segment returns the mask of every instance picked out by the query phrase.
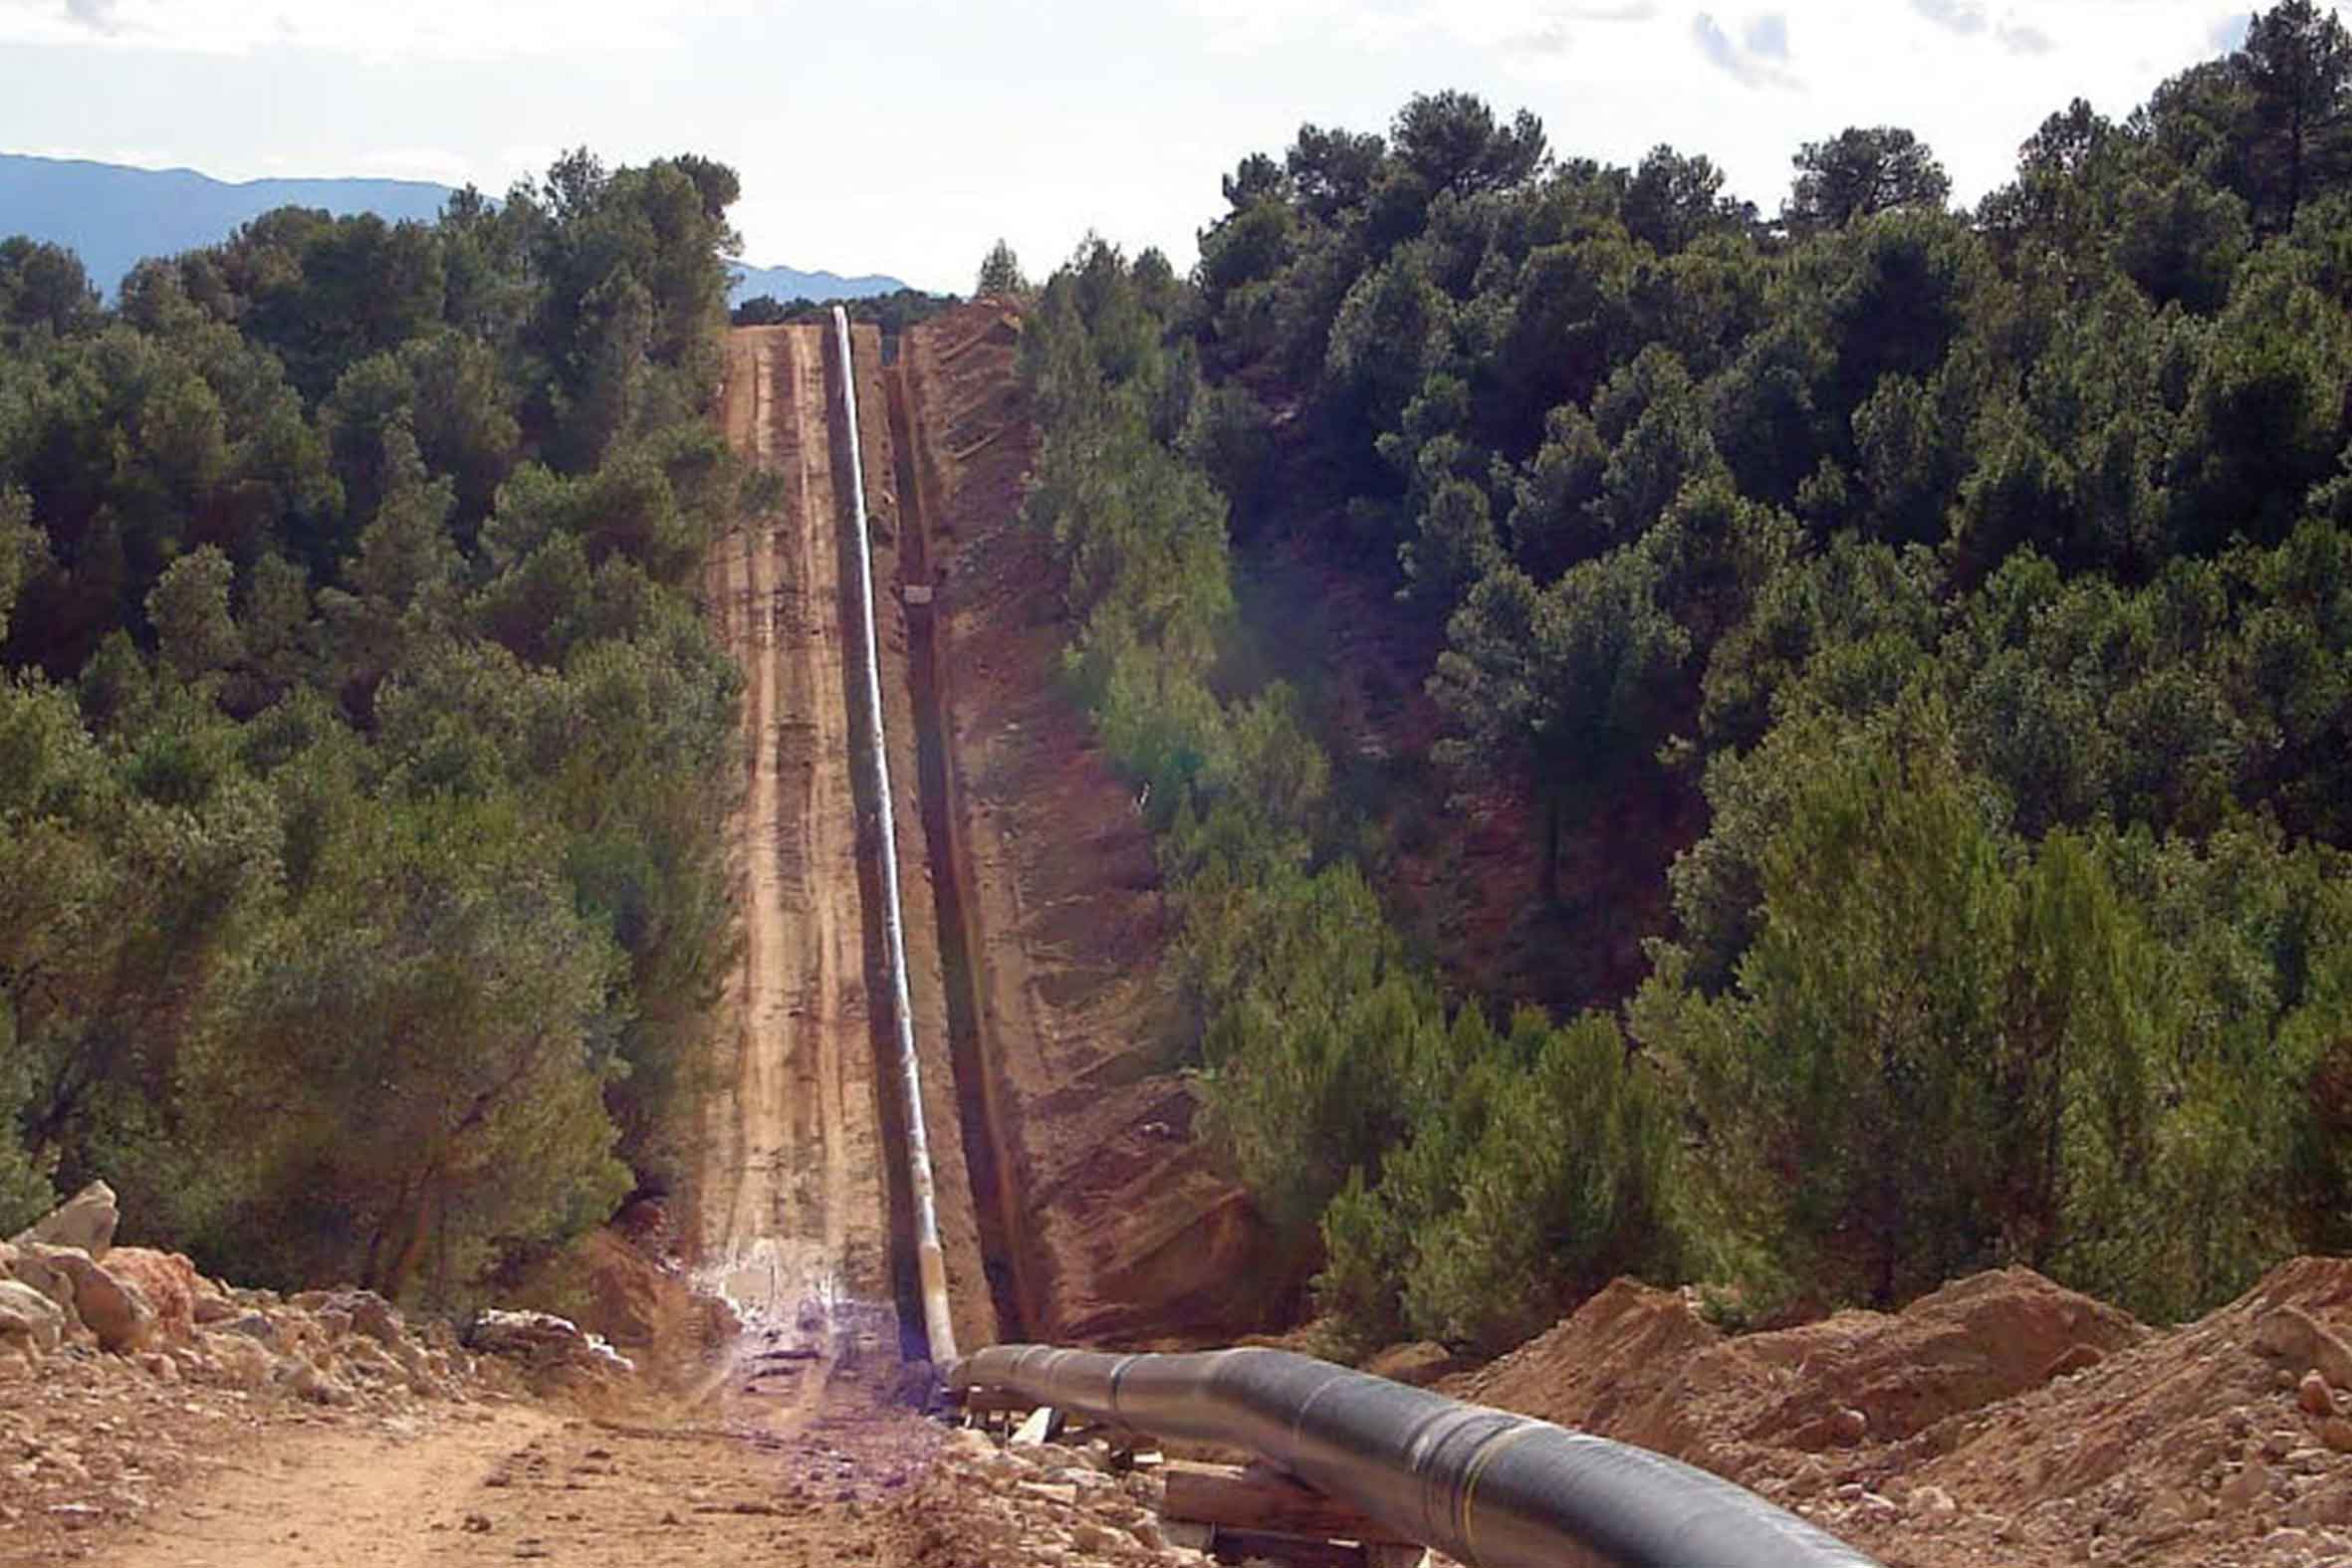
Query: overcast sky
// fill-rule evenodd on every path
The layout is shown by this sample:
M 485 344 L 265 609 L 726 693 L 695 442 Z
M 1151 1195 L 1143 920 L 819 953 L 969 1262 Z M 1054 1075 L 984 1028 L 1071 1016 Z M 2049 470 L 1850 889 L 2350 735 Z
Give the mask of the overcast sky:
M 2076 95 L 2120 118 L 2161 80 L 2241 37 L 2246 9 L 2216 0 L 1784 0 L 1773 10 L 1636 0 L 0 0 L 0 149 L 198 169 L 217 176 L 392 174 L 501 189 L 569 145 L 588 144 L 611 163 L 688 150 L 728 160 L 744 177 L 737 217 L 750 262 L 897 274 L 918 286 L 965 291 L 988 244 L 1004 235 L 1034 273 L 1046 270 L 1091 228 L 1132 250 L 1158 244 L 1182 267 L 1194 257 L 1194 231 L 1220 208 L 1219 176 L 1249 151 L 1281 152 L 1303 120 L 1379 130 L 1412 92 L 1457 87 L 1542 116 L 1555 151 L 1629 163 L 1660 141 L 1717 159 L 1739 193 L 1776 210 L 1796 145 L 1853 124 L 1902 123 L 1929 140 L 1970 202 L 2007 176 L 2019 141 Z

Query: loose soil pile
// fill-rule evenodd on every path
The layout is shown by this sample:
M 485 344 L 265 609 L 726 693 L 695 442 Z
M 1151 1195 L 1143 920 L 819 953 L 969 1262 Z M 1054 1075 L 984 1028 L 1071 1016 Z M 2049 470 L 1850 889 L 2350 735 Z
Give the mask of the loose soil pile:
M 2352 1561 L 2352 1422 L 2339 1412 L 2352 1394 L 2352 1260 L 2303 1258 L 2281 1266 L 2238 1301 L 2190 1326 L 2161 1332 L 2021 1268 L 1959 1280 L 1894 1315 L 1852 1311 L 1794 1329 L 1728 1339 L 1707 1323 L 1689 1295 L 1618 1281 L 1553 1330 L 1490 1366 L 1444 1384 L 1447 1392 L 1660 1450 L 1751 1486 L 1902 1568 L 2112 1562 L 2155 1565 L 2298 1565 Z

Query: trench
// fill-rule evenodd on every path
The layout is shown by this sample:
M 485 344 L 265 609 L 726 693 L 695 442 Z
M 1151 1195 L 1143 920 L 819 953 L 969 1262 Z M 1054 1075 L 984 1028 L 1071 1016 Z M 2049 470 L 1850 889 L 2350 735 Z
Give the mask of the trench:
M 930 1360 L 919 1271 L 913 1192 L 904 1160 L 890 1153 L 906 1149 L 907 1121 L 893 1066 L 898 1056 L 883 911 L 885 903 L 869 739 L 863 724 L 848 725 L 852 799 L 857 815 L 857 869 L 873 1071 L 867 1086 L 874 1096 L 889 1234 L 888 1263 L 901 1359 L 910 1362 Z M 823 333 L 827 441 L 837 501 L 834 520 L 840 561 L 851 562 L 859 546 L 851 512 L 849 455 L 858 433 L 848 429 L 839 391 L 848 367 L 840 362 L 833 334 Z M 845 645 L 854 644 L 863 611 L 853 568 L 837 571 L 839 628 Z M 841 658 L 843 711 L 863 714 L 867 698 L 862 658 Z
M 951 750 L 947 661 L 935 605 L 922 599 L 939 581 L 932 560 L 933 500 L 923 448 L 925 433 L 914 419 L 907 363 L 895 335 L 886 335 L 883 375 L 900 523 L 899 573 L 908 637 L 908 665 L 917 740 L 918 793 L 934 898 L 957 1110 L 988 1286 L 1002 1342 L 1019 1341 L 1044 1322 L 1020 1200 L 1018 1176 L 1005 1136 L 1001 1085 L 993 1068 L 979 967 L 981 947 L 970 859 L 960 829 L 962 810 Z

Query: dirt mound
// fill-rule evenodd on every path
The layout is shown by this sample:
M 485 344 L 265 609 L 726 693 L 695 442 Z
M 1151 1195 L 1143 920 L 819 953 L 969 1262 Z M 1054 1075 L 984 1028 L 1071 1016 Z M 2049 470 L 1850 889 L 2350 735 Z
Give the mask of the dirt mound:
M 732 1308 L 721 1298 L 697 1291 L 676 1257 L 657 1255 L 630 1234 L 609 1228 L 584 1237 L 577 1250 L 588 1304 L 578 1317 L 583 1328 L 609 1340 L 661 1386 L 681 1387 L 693 1384 L 741 1330 Z
M 2279 1266 L 2238 1301 L 2185 1328 L 2165 1333 L 1970 1421 L 1934 1428 L 1883 1456 L 1882 1466 L 1961 1498 L 1995 1501 L 2017 1519 L 2022 1535 L 2082 1551 L 2109 1540 L 2114 1560 L 2151 1564 L 2340 1562 L 2352 1556 L 2352 1427 L 2341 1414 L 2352 1373 L 2352 1259 L 2300 1258 Z
M 1665 1452 L 1731 1475 L 1760 1468 L 1750 1450 L 1811 1453 L 1908 1438 L 1941 1422 L 2040 1386 L 2058 1372 L 2094 1362 L 2147 1333 L 2129 1317 L 2020 1268 L 1960 1280 L 1893 1315 L 1853 1310 L 1801 1327 L 1729 1339 L 1704 1320 L 1691 1296 L 1620 1279 L 1549 1333 L 1450 1387 L 1464 1397 L 1520 1410 Z
M 1890 1567 L 2081 1563 L 2287 1565 L 2352 1559 L 2352 1260 L 2305 1258 L 2281 1265 L 2238 1301 L 2183 1329 L 2157 1331 L 2021 1268 L 1959 1280 L 1894 1315 L 1853 1311 L 1784 1331 L 1729 1338 L 1703 1319 L 1692 1296 L 1619 1280 L 1554 1329 L 1494 1364 L 1444 1385 L 1447 1392 L 1670 1453 L 1762 1491 L 1879 1555 Z

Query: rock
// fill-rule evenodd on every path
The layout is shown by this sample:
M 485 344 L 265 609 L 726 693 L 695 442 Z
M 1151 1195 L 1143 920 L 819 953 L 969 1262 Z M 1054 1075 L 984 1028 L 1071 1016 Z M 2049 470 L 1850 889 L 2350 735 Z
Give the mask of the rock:
M 1945 1519 L 1959 1511 L 1957 1504 L 1948 1491 L 1937 1485 L 1919 1485 L 1912 1490 L 1907 1499 L 1907 1511 L 1915 1517 L 1934 1519 Z
M 1833 1442 L 1849 1447 L 1860 1444 L 1867 1434 L 1869 1425 L 1867 1416 L 1861 1410 L 1850 1407 L 1841 1407 L 1833 1413 L 1829 1423 L 1829 1429 Z
M 349 1387 L 321 1370 L 308 1360 L 296 1357 L 283 1362 L 276 1370 L 275 1380 L 289 1392 L 314 1403 L 335 1406 L 349 1406 L 356 1398 Z
M 2242 1510 L 2261 1497 L 2268 1479 L 2266 1466 L 2257 1458 L 2250 1458 L 2220 1487 L 2217 1499 L 2222 1509 L 2229 1511 Z
M 399 1311 L 383 1298 L 371 1291 L 353 1290 L 337 1293 L 336 1308 L 348 1316 L 351 1331 L 364 1336 L 387 1348 L 405 1342 L 405 1323 Z
M 1120 1532 L 1102 1524 L 1081 1520 L 1073 1526 L 1070 1533 L 1071 1543 L 1081 1551 L 1105 1554 L 1134 1544 Z
M 2298 1386 L 2297 1402 L 2306 1413 L 2319 1417 L 2332 1417 L 2338 1413 L 2335 1397 L 2327 1379 L 2314 1370 L 2303 1374 Z
M 479 1314 L 467 1331 L 466 1344 L 473 1350 L 518 1364 L 527 1375 L 538 1381 L 600 1380 L 633 1372 L 635 1366 L 594 1335 L 586 1334 L 570 1320 L 547 1313 L 490 1309 Z
M 194 1306 L 203 1284 L 190 1259 L 179 1253 L 166 1253 L 144 1247 L 118 1247 L 109 1252 L 103 1267 L 117 1279 L 136 1286 L 155 1313 L 155 1332 L 162 1341 L 179 1345 L 193 1344 L 195 1325 Z
M 46 1294 L 19 1279 L 0 1280 L 0 1344 L 19 1338 L 35 1349 L 44 1352 L 56 1349 L 62 1341 L 66 1330 L 64 1310 Z
M 1414 1342 L 1391 1346 L 1371 1358 L 1362 1369 L 1370 1374 L 1417 1387 L 1425 1387 L 1461 1369 L 1461 1362 L 1442 1345 L 1431 1342 Z
M 157 1320 L 154 1309 L 137 1286 L 118 1277 L 97 1262 L 86 1260 L 68 1264 L 74 1279 L 76 1310 L 84 1325 L 96 1335 L 102 1349 L 126 1356 L 147 1349 L 155 1337 Z
M 2352 1351 L 2339 1336 L 2298 1307 L 2288 1303 L 2268 1313 L 2255 1324 L 2254 1339 L 2258 1349 L 2295 1367 L 2318 1372 L 2329 1384 L 2352 1387 Z
M 2043 1375 L 2043 1381 L 2051 1381 L 2076 1374 L 2099 1364 L 2104 1358 L 2103 1352 L 2095 1345 L 2088 1343 L 2076 1343 L 2061 1352 L 2049 1365 Z
M 2318 1436 L 2325 1446 L 2338 1453 L 2352 1453 L 2352 1422 L 2339 1417 L 2322 1422 Z
M 72 1318 L 67 1331 L 79 1326 L 79 1318 L 74 1316 L 74 1277 L 60 1264 L 46 1255 L 54 1249 L 38 1244 L 20 1246 L 12 1271 L 14 1278 L 48 1297 Z
M 208 1343 L 223 1380 L 228 1386 L 250 1393 L 259 1391 L 268 1385 L 274 1367 L 268 1351 L 256 1340 L 237 1334 L 208 1335 Z
M 242 1310 L 238 1304 L 225 1295 L 204 1293 L 195 1298 L 192 1308 L 192 1318 L 195 1325 L 205 1327 L 224 1322 L 239 1316 Z
M 100 1180 L 89 1185 L 68 1202 L 13 1238 L 20 1246 L 28 1241 L 80 1248 L 95 1261 L 105 1258 L 111 1247 L 119 1217 L 115 1192 Z
M 261 1345 L 276 1346 L 281 1342 L 277 1325 L 262 1311 L 247 1311 L 222 1325 L 225 1332 L 243 1336 Z

